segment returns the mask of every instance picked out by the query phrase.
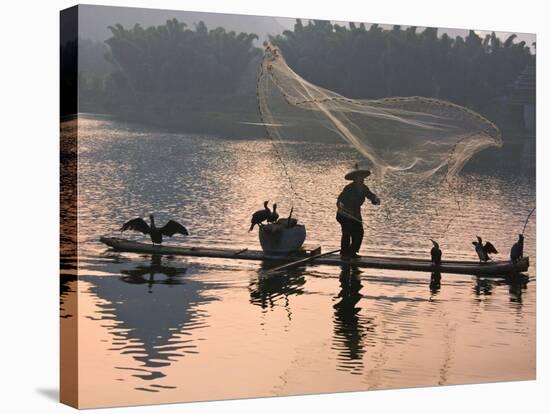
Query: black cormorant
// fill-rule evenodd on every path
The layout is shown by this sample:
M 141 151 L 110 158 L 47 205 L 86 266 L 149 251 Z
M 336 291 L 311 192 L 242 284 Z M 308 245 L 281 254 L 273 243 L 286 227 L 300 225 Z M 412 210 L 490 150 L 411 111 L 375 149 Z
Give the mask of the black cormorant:
M 477 241 L 471 243 L 475 246 L 475 250 L 478 255 L 480 262 L 485 262 L 489 260 L 490 258 L 489 254 L 494 254 L 498 253 L 496 249 L 493 244 L 487 241 L 484 246 L 481 237 L 477 236 Z
M 439 244 L 435 241 L 434 240 L 430 239 L 433 244 L 433 246 L 431 250 L 431 260 L 433 264 L 437 265 L 441 265 L 442 253 L 441 249 L 439 248 Z
M 136 218 L 129 221 L 122 226 L 120 230 L 122 232 L 129 230 L 138 231 L 150 235 L 153 244 L 162 244 L 163 235 L 171 238 L 173 235 L 178 233 L 183 235 L 187 235 L 189 234 L 186 228 L 178 222 L 171 220 L 162 227 L 158 228 L 155 225 L 154 218 L 152 214 L 149 217 L 151 222 L 150 226 L 141 218 Z
M 255 225 L 261 225 L 262 222 L 268 220 L 271 216 L 271 211 L 268 206 L 269 201 L 265 201 L 264 204 L 264 209 L 256 211 L 252 216 L 251 221 L 251 225 L 248 232 L 252 231 Z
M 277 206 L 277 205 L 275 202 L 273 205 L 273 209 L 268 219 L 267 220 L 268 223 L 274 223 L 278 220 L 279 216 L 280 215 L 276 212 Z
M 523 257 L 524 241 L 524 237 L 521 233 L 519 236 L 518 234 L 518 241 L 512 246 L 510 254 L 510 258 L 512 261 L 516 261 Z

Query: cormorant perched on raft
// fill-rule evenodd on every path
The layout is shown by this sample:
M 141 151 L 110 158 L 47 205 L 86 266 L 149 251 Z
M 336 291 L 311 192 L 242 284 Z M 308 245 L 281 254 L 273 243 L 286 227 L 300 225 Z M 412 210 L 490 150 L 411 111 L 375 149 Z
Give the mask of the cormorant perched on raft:
M 276 212 L 277 206 L 277 205 L 275 202 L 273 205 L 273 209 L 270 215 L 267 219 L 267 222 L 270 223 L 274 223 L 278 220 L 279 216 L 280 215 Z
M 518 241 L 512 246 L 510 254 L 510 259 L 515 262 L 516 261 L 523 257 L 524 240 L 524 236 L 520 233 L 518 236 Z
M 272 213 L 268 206 L 269 201 L 265 201 L 264 204 L 264 208 L 263 210 L 259 210 L 254 213 L 253 214 L 251 220 L 251 225 L 248 232 L 252 231 L 255 225 L 261 225 L 262 222 L 268 220 L 271 216 Z
M 154 218 L 152 214 L 149 216 L 151 224 L 150 226 L 141 218 L 136 218 L 129 221 L 122 226 L 120 231 L 123 232 L 127 230 L 132 230 L 141 232 L 144 234 L 149 234 L 154 245 L 155 244 L 162 244 L 163 235 L 171 238 L 174 234 L 188 235 L 189 234 L 186 228 L 178 222 L 171 220 L 162 227 L 158 228 L 155 225 Z
M 430 239 L 433 244 L 433 246 L 431 250 L 431 260 L 432 264 L 439 265 L 441 265 L 442 253 L 441 249 L 439 248 L 439 244 L 435 241 L 431 239 Z
M 273 223 L 269 220 L 270 224 L 275 224 L 273 225 L 267 225 L 261 229 L 269 233 L 280 232 L 285 228 L 289 228 L 293 227 L 297 225 L 297 219 L 292 218 L 293 211 L 293 207 L 292 207 L 289 214 L 288 218 L 283 218 L 277 219 L 275 223 Z M 276 203 L 273 206 L 275 211 Z
M 492 243 L 491 243 L 487 241 L 484 246 L 482 240 L 478 235 L 477 238 L 477 242 L 475 241 L 471 243 L 475 246 L 475 250 L 478 255 L 480 262 L 485 262 L 489 260 L 490 258 L 489 254 L 494 254 L 498 253 L 498 252 Z

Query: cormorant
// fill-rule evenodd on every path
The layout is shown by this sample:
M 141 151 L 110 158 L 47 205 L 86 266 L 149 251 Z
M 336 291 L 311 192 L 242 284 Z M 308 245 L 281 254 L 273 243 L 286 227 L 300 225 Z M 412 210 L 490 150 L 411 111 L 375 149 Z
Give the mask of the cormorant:
M 433 246 L 431 250 L 431 260 L 433 264 L 437 265 L 441 265 L 442 253 L 441 249 L 439 248 L 439 244 L 435 241 L 434 240 L 430 239 L 433 244 Z
M 277 205 L 275 202 L 273 205 L 273 209 L 270 215 L 267 219 L 267 222 L 270 223 L 274 223 L 278 220 L 279 216 L 280 215 L 276 212 L 277 206 Z
M 268 206 L 269 201 L 265 201 L 264 204 L 264 208 L 263 210 L 259 210 L 254 213 L 253 214 L 251 220 L 251 225 L 248 232 L 252 231 L 255 225 L 261 225 L 262 222 L 268 220 L 271 216 L 271 211 Z
M 512 246 L 510 254 L 510 258 L 512 261 L 516 261 L 523 257 L 524 241 L 524 237 L 521 233 L 518 236 L 518 241 Z
M 480 262 L 485 262 L 489 260 L 490 259 L 489 254 L 494 254 L 498 253 L 496 249 L 493 244 L 487 241 L 484 246 L 482 240 L 478 235 L 477 237 L 477 241 L 471 243 L 475 246 L 475 250 L 478 255 Z
M 139 231 L 141 233 L 150 235 L 153 244 L 162 244 L 163 235 L 171 238 L 173 235 L 178 233 L 183 235 L 187 235 L 189 234 L 186 228 L 178 222 L 171 220 L 162 227 L 158 228 L 155 225 L 154 218 L 152 214 L 149 216 L 151 224 L 150 226 L 141 218 L 136 218 L 129 221 L 122 226 L 120 230 L 122 232 L 129 230 Z

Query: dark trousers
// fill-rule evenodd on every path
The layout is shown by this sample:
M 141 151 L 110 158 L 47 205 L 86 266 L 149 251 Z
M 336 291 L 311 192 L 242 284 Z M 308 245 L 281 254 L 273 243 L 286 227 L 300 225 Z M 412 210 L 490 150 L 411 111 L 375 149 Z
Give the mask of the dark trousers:
M 340 223 L 342 231 L 341 244 L 341 254 L 346 255 L 352 255 L 358 253 L 362 243 L 364 232 L 364 230 L 361 222 L 344 216 L 340 214 L 337 214 L 336 219 Z

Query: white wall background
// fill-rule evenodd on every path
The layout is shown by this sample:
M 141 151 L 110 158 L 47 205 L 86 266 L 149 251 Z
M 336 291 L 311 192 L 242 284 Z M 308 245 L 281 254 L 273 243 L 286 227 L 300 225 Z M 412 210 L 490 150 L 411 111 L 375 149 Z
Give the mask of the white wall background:
M 0 239 L 1 246 L 0 289 L 1 322 L 0 331 L 0 403 L 3 412 L 65 413 L 73 410 L 57 403 L 56 391 L 58 382 L 58 69 L 58 10 L 74 5 L 71 0 L 25 1 L 12 0 L 2 3 L 0 61 L 0 121 L 0 206 L 1 210 Z M 544 130 L 545 98 L 550 99 L 548 82 L 550 31 L 547 19 L 550 14 L 543 1 L 451 0 L 320 1 L 316 0 L 280 0 L 274 1 L 242 0 L 129 0 L 125 1 L 86 2 L 97 4 L 294 17 L 440 27 L 485 29 L 512 32 L 536 32 L 538 64 L 537 126 L 538 166 L 538 276 L 537 280 L 538 302 L 538 381 L 531 382 L 368 392 L 176 405 L 138 407 L 114 410 L 106 409 L 100 412 L 163 413 L 273 413 L 301 411 L 327 413 L 357 412 L 458 413 L 495 412 L 499 413 L 544 412 L 543 405 L 548 406 L 548 308 L 546 274 L 550 268 L 544 255 L 549 234 L 547 205 L 550 193 L 545 188 L 545 178 L 549 178 L 547 126 Z M 30 235 L 34 237 L 33 247 L 22 241 Z

